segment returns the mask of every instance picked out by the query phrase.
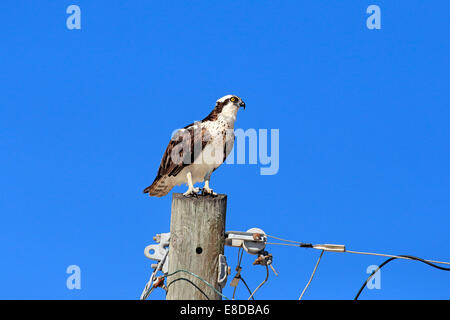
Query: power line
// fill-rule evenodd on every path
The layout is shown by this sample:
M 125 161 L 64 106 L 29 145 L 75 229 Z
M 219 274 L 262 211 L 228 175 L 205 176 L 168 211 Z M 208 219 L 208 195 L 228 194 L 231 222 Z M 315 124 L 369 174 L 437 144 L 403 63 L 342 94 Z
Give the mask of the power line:
M 249 293 L 252 294 L 252 292 L 244 279 L 240 274 L 239 277 L 242 281 L 246 287 Z M 253 296 L 252 299 L 253 300 L 255 300 Z
M 151 293 L 155 288 L 154 284 L 153 284 L 156 278 L 156 274 L 160 271 L 161 271 L 164 264 L 168 255 L 168 251 L 167 249 L 163 257 L 158 263 L 156 267 L 152 273 L 149 280 L 146 284 L 141 295 L 140 300 L 146 300 Z
M 206 285 L 212 289 L 218 294 L 224 298 L 228 300 L 230 300 L 229 298 L 224 295 L 213 286 L 207 281 L 201 277 L 189 271 L 181 269 L 178 270 L 172 273 L 166 275 L 166 277 L 169 277 L 174 275 L 180 272 L 183 272 L 195 277 L 205 283 Z
M 379 253 L 368 252 L 348 250 L 343 245 L 325 244 L 316 244 L 316 245 L 309 243 L 304 243 L 296 241 L 284 239 L 268 235 L 265 236 L 283 241 L 292 242 L 290 243 L 275 243 L 267 242 L 266 245 L 278 245 L 291 246 L 305 248 L 310 248 L 336 252 L 342 252 L 355 254 L 366 255 L 378 256 L 389 257 L 398 259 L 415 260 L 409 257 L 411 256 L 401 255 L 394 255 Z M 438 261 L 437 260 L 421 259 L 430 263 L 450 265 L 450 262 Z M 339 250 L 335 249 L 339 246 Z
M 450 268 L 447 268 L 436 265 L 435 264 L 423 259 L 414 256 L 404 255 L 400 255 L 402 256 L 398 256 L 392 257 L 386 260 L 374 271 L 372 273 L 363 284 L 361 288 L 359 290 L 354 299 L 355 300 L 357 300 L 360 295 L 367 284 L 370 280 L 375 274 L 377 272 L 384 266 L 390 262 L 396 259 L 401 258 L 405 258 L 411 260 L 415 260 L 426 264 L 437 269 L 445 271 L 450 271 Z
M 258 286 L 252 293 L 248 299 L 249 300 L 253 297 L 256 292 L 261 288 L 264 283 L 266 283 L 269 277 L 269 269 L 267 264 L 265 265 L 266 269 L 266 277 L 263 282 L 261 282 Z
M 393 258 L 397 259 L 416 260 L 417 260 L 416 257 L 411 256 L 399 255 L 394 255 L 375 253 L 367 252 L 363 252 L 347 250 L 345 252 L 351 253 L 355 254 L 366 255 L 380 256 Z M 433 260 L 425 259 L 420 259 L 423 260 L 425 262 L 431 263 L 435 263 L 440 264 L 450 265 L 450 262 L 446 262 Z
M 146 300 L 151 293 L 155 288 L 153 285 L 154 279 L 155 281 L 155 276 L 157 272 L 157 269 L 155 269 L 153 273 L 151 275 L 149 280 L 145 286 L 145 287 L 142 293 L 141 294 L 140 300 Z
M 238 254 L 238 262 L 236 268 L 236 272 L 237 272 L 234 278 L 241 280 L 244 284 L 249 292 L 250 295 L 252 295 L 252 292 L 244 279 L 241 274 L 241 269 L 242 271 L 241 265 L 243 254 L 244 251 L 242 247 L 239 247 Z M 232 300 L 234 300 L 237 288 L 239 282 L 238 281 L 234 287 L 233 293 Z M 251 298 L 254 300 L 254 297 Z
M 282 241 L 295 243 L 302 244 L 302 242 L 300 242 L 292 240 L 285 239 L 266 234 L 267 238 L 268 237 Z
M 316 263 L 308 282 L 300 295 L 299 300 L 301 300 L 310 285 L 325 251 L 347 253 L 362 255 L 366 255 L 388 257 L 367 279 L 360 288 L 354 299 L 357 300 L 369 281 L 383 266 L 396 259 L 413 260 L 421 262 L 440 270 L 450 271 L 450 268 L 440 266 L 436 264 L 450 265 L 450 262 L 424 259 L 409 255 L 395 255 L 361 251 L 347 250 L 344 245 L 330 244 L 317 244 L 305 243 L 293 240 L 290 240 L 274 236 L 265 234 L 266 236 L 283 242 L 265 242 L 266 245 L 275 245 L 290 246 L 304 248 L 311 248 L 321 250 L 320 255 Z M 167 251 L 166 254 L 152 274 L 141 295 L 141 299 L 145 300 L 154 289 L 166 278 L 181 272 L 187 273 L 203 282 L 224 299 L 231 300 L 224 295 L 207 281 L 199 276 L 189 271 L 180 269 L 170 274 L 167 274 L 158 278 L 158 283 L 153 283 L 156 279 L 156 273 L 161 270 L 163 261 L 167 255 Z M 253 292 L 252 292 L 240 273 L 243 253 L 242 247 L 239 247 L 238 254 L 238 261 L 236 269 L 237 273 L 234 279 L 242 280 L 250 294 L 248 300 L 253 299 L 256 292 L 268 281 L 269 275 L 269 271 L 268 266 L 271 265 L 271 256 L 269 253 L 270 259 L 269 263 L 261 263 L 260 259 L 268 257 L 261 256 L 256 260 L 254 264 L 263 264 L 266 268 L 266 277 Z M 175 282 L 180 280 L 184 280 L 190 283 L 194 286 L 209 300 L 209 298 L 197 285 L 187 278 L 178 278 L 168 284 L 168 287 Z M 238 283 L 238 281 L 233 291 L 233 295 L 232 299 L 234 299 Z
M 236 267 L 236 271 L 237 273 L 235 277 L 235 278 L 240 279 L 239 277 L 241 268 L 240 266 L 242 258 L 243 252 L 242 247 L 239 247 L 238 254 L 238 262 Z M 232 300 L 234 300 L 237 288 L 238 282 L 234 288 L 233 293 Z
M 195 287 L 197 289 L 205 296 L 207 300 L 211 300 L 210 299 L 205 292 L 192 281 L 186 278 L 182 277 L 181 277 L 174 280 L 169 283 L 168 282 L 167 288 L 168 288 L 174 283 L 178 281 L 183 280 L 189 283 Z
M 299 298 L 299 300 L 301 300 L 303 296 L 310 284 L 313 278 L 319 264 L 323 255 L 324 251 L 325 250 L 322 250 L 320 255 L 315 266 L 308 282 L 302 292 Z
M 347 250 L 344 245 L 328 244 L 316 244 L 304 243 L 297 241 L 284 239 L 282 238 L 269 235 L 265 236 L 282 241 L 289 243 L 272 243 L 266 242 L 266 244 L 298 247 L 318 249 L 322 250 L 321 254 L 318 260 L 311 276 L 299 299 L 301 299 L 312 280 L 324 251 L 340 252 L 347 253 L 363 255 L 390 257 L 380 265 L 368 278 L 363 284 L 359 291 L 354 299 L 357 300 L 363 290 L 366 286 L 368 282 L 373 276 L 377 272 L 385 265 L 390 262 L 396 259 L 415 260 L 426 264 L 437 269 L 445 271 L 450 271 L 450 268 L 446 268 L 435 264 L 439 264 L 450 265 L 450 262 L 440 261 L 434 260 L 424 259 L 409 255 L 392 255 L 388 254 L 359 251 Z
M 230 300 L 229 298 L 224 295 L 213 286 L 207 281 L 201 277 L 191 272 L 186 270 L 181 269 L 172 273 L 164 275 L 160 277 L 161 279 L 162 280 L 169 277 L 181 272 L 183 272 L 195 277 L 204 283 L 222 297 L 228 300 Z M 141 296 L 141 300 L 143 300 L 147 299 L 150 294 L 156 287 L 155 285 L 151 286 L 153 280 L 152 280 L 155 273 L 153 273 L 148 284 L 147 284 L 145 289 Z M 177 281 L 180 280 L 184 280 L 188 282 L 194 286 L 196 288 L 209 300 L 210 300 L 203 290 L 196 285 L 190 280 L 186 278 L 182 277 L 174 280 L 169 283 L 168 282 L 167 288 L 172 284 Z

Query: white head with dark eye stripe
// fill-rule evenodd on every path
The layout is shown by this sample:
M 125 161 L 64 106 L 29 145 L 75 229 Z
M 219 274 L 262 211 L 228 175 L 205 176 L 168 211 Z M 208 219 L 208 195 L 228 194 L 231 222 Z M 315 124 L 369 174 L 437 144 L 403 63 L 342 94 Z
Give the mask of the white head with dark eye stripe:
M 245 104 L 243 100 L 239 97 L 235 95 L 226 95 L 216 101 L 216 105 L 215 109 L 217 113 L 217 115 L 221 117 L 228 122 L 234 123 L 238 111 L 241 107 L 245 109 Z
M 227 95 L 215 101 L 217 102 L 214 108 L 211 112 L 203 121 L 215 121 L 219 119 L 225 120 L 229 125 L 233 125 L 236 118 L 237 112 L 242 106 L 245 110 L 245 104 L 242 99 L 235 95 Z

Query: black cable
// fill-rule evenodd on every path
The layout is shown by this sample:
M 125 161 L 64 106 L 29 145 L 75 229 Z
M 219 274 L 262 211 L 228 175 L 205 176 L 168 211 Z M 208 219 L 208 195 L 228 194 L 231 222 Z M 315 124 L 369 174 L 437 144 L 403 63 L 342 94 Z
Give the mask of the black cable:
M 243 251 L 241 252 L 242 247 L 239 247 L 238 254 L 237 259 L 238 257 L 238 262 L 237 264 L 236 271 L 239 272 L 241 262 L 243 253 Z M 233 293 L 232 299 L 233 301 L 236 293 L 237 287 L 237 284 L 234 288 Z M 238 278 L 236 273 L 235 279 L 236 278 Z
M 250 294 L 251 296 L 252 292 L 251 290 L 244 279 L 240 274 L 239 277 L 236 278 L 239 278 L 243 282 Z M 252 300 L 255 300 L 253 296 L 252 295 Z
M 180 280 L 184 280 L 188 282 L 194 286 L 197 289 L 205 296 L 207 300 L 211 300 L 209 298 L 204 291 L 193 282 L 187 278 L 181 277 L 174 280 L 169 283 L 168 282 L 167 288 L 169 288 L 171 284 L 172 284 Z
M 238 274 L 236 274 L 235 278 L 238 279 L 242 280 L 242 281 L 246 287 L 250 294 L 252 294 L 252 292 L 242 276 L 241 275 L 239 269 L 241 269 L 240 264 L 241 266 L 242 258 L 244 250 L 241 251 L 242 247 L 239 247 L 238 254 L 238 263 L 236 269 L 237 272 L 238 270 Z M 237 284 L 234 288 L 233 292 L 233 296 L 232 299 L 234 300 L 235 295 L 237 287 Z M 251 300 L 255 300 L 253 296 Z
M 396 259 L 398 258 L 396 257 L 391 257 L 383 262 L 376 270 L 372 272 L 372 273 L 363 284 L 362 286 L 353 300 L 357 300 L 360 295 L 367 284 L 374 274 L 380 270 L 383 266 Z M 450 268 L 446 268 L 432 263 L 423 259 L 414 256 L 404 255 L 400 255 L 397 257 L 402 257 L 407 258 L 421 262 L 422 262 L 432 267 L 445 271 L 450 271 Z

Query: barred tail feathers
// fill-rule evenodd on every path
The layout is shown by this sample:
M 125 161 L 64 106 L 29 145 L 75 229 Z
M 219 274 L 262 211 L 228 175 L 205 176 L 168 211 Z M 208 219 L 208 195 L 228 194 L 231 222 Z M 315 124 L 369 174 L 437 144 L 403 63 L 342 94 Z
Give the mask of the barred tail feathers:
M 161 197 L 167 195 L 173 187 L 173 185 L 168 181 L 167 176 L 158 176 L 150 186 L 143 190 L 144 193 L 149 193 L 149 196 Z

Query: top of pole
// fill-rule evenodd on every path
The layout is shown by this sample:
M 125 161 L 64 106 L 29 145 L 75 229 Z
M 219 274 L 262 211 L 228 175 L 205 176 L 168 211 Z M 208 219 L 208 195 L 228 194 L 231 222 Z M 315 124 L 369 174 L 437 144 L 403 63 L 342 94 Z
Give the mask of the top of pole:
M 191 196 L 185 196 L 181 193 L 173 193 L 173 199 L 191 200 L 194 201 L 213 201 L 222 200 L 227 198 L 227 195 L 225 194 L 218 194 L 215 196 L 208 195 L 204 196 L 205 195 Z

